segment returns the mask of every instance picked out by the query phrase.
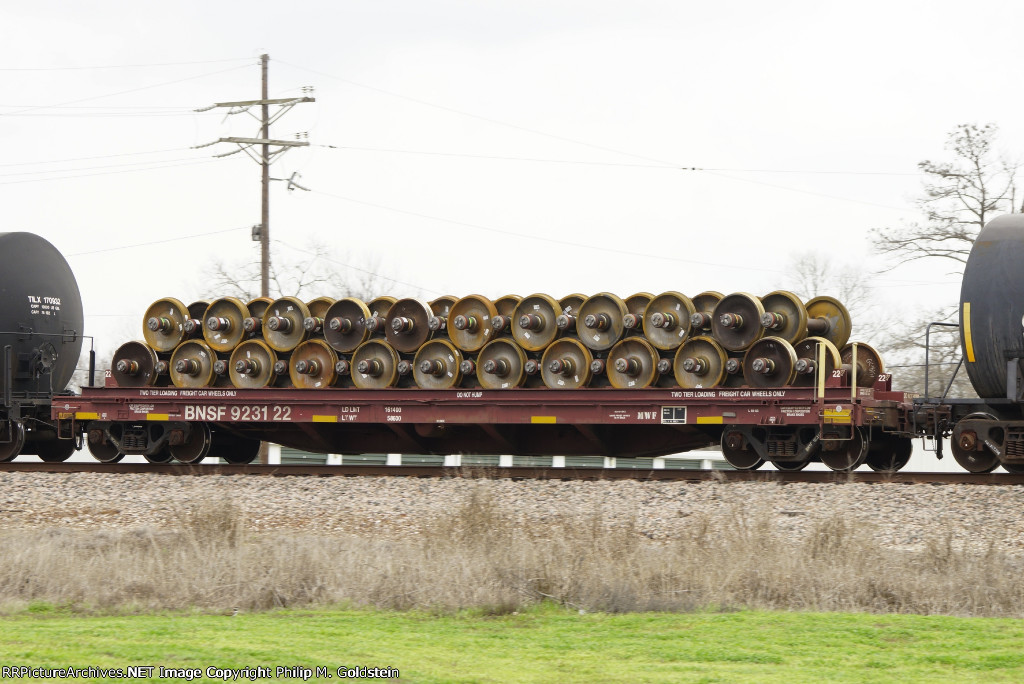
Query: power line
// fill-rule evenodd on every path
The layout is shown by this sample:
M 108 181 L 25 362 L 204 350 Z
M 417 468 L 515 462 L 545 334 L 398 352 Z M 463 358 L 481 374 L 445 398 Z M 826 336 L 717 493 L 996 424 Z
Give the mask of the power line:
M 529 239 L 559 245 L 605 252 L 623 256 L 630 256 L 714 267 L 732 270 L 737 268 L 737 264 L 713 262 L 690 259 L 683 259 L 667 255 L 628 251 L 622 249 L 528 234 L 435 216 L 317 190 L 310 190 L 315 194 L 322 195 L 348 202 L 415 217 L 517 238 Z M 913 280 L 884 279 L 877 282 L 891 284 L 923 284 L 946 285 L 946 282 Z M 789 270 L 761 268 L 744 263 L 741 267 L 743 271 L 755 271 L 780 274 L 791 274 Z
M 114 154 L 72 158 L 34 162 L 22 162 L 0 163 L 0 167 L 25 166 L 75 162 L 76 161 L 89 161 L 103 159 L 108 159 L 129 156 L 136 156 L 174 152 L 180 152 L 192 149 L 186 146 L 185 148 L 171 148 L 159 150 L 123 153 Z
M 241 61 L 251 61 L 252 57 L 240 57 L 217 60 L 193 61 L 179 62 L 138 64 L 102 65 L 96 66 L 69 66 L 47 67 L 6 67 L 0 68 L 0 72 L 35 72 L 58 71 L 96 70 L 130 68 L 144 68 L 222 63 Z
M 824 193 L 785 186 L 752 179 L 739 178 L 722 173 L 715 172 L 708 170 L 707 172 L 712 175 L 740 182 L 754 184 L 812 196 L 816 196 L 836 200 L 849 202 L 893 210 L 902 211 L 915 212 L 915 209 L 904 207 L 900 207 L 840 196 Z
M 530 157 L 449 152 L 351 146 L 329 145 L 314 145 L 331 149 L 358 151 L 479 159 L 507 161 L 514 161 L 636 168 L 664 169 L 678 171 L 705 172 L 732 172 L 784 174 L 833 175 L 922 176 L 922 172 L 857 171 L 843 170 L 727 168 L 703 167 L 681 167 L 662 164 L 644 164 Z
M 68 254 L 64 255 L 69 258 L 109 252 L 181 241 L 185 240 L 205 237 L 244 230 L 249 231 L 249 227 L 235 228 L 183 236 L 179 236 L 171 238 L 127 245 L 122 245 L 95 250 Z
M 535 129 L 450 107 L 354 81 L 327 73 L 278 60 L 280 63 L 298 69 L 343 82 L 352 85 L 448 112 L 502 126 L 604 151 L 657 163 L 672 167 L 683 166 L 669 161 L 633 153 Z
M 78 103 L 122 95 L 198 79 L 247 68 L 252 65 L 243 65 L 217 71 L 149 85 L 136 88 L 62 102 L 45 105 L 34 106 L 12 112 L 0 113 L 0 117 L 5 117 L 45 108 L 61 107 Z
M 0 177 L 18 176 L 27 175 L 38 175 L 79 171 L 114 168 L 135 167 L 157 164 L 165 164 L 172 165 L 176 162 L 193 161 L 196 157 L 190 157 L 186 158 L 172 159 L 146 162 L 146 161 L 87 167 L 56 169 L 32 171 L 24 171 L 8 173 L 0 173 Z M 209 161 L 205 159 L 202 161 Z
M 4 181 L 0 181 L 0 185 L 8 185 L 52 181 L 94 176 L 131 173 L 177 167 L 212 163 L 224 160 L 215 158 L 213 159 L 206 159 L 181 163 L 163 164 L 156 164 L 152 166 L 144 168 L 127 169 L 84 174 L 76 174 L 43 178 Z

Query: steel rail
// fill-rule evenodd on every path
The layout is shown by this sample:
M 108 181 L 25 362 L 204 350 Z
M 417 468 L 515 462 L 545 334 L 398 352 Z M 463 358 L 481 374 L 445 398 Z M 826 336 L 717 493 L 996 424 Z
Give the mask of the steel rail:
M 289 465 L 174 464 L 63 462 L 15 462 L 0 463 L 0 472 L 96 473 L 107 474 L 154 474 L 184 476 L 217 475 L 239 475 L 321 477 L 382 477 L 389 476 L 425 478 L 587 480 L 632 480 L 700 482 L 859 483 L 948 484 L 1024 485 L 1024 474 L 949 472 L 909 472 L 883 473 L 866 470 L 849 473 L 829 471 L 811 471 L 789 472 L 768 470 L 760 471 L 666 469 L 629 469 L 525 467 L 404 465 L 400 466 L 370 465 Z

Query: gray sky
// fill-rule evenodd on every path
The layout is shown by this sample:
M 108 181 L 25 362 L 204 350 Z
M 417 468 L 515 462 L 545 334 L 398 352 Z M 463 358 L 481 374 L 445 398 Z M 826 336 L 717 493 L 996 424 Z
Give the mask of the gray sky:
M 883 266 L 868 247 L 868 230 L 916 217 L 912 201 L 919 193 L 918 160 L 942 157 L 946 134 L 961 122 L 997 123 L 1003 149 L 1017 158 L 1024 148 L 1023 97 L 1017 83 L 1023 6 L 1013 2 L 632 2 L 305 2 L 286 6 L 271 2 L 72 3 L 43 1 L 0 8 L 0 144 L 0 193 L 4 230 L 28 230 L 45 236 L 67 255 L 83 290 L 88 329 L 101 349 L 141 335 L 141 312 L 157 297 L 197 298 L 214 257 L 258 258 L 248 229 L 259 220 L 259 167 L 241 154 L 214 161 L 231 147 L 190 149 L 219 137 L 257 133 L 253 118 L 192 110 L 217 102 L 258 97 L 260 53 L 269 53 L 271 97 L 300 95 L 302 86 L 314 86 L 317 103 L 299 106 L 271 129 L 277 139 L 308 130 L 311 147 L 287 153 L 271 172 L 278 179 L 297 171 L 312 192 L 288 192 L 277 182 L 271 201 L 275 256 L 293 259 L 315 239 L 333 246 L 340 262 L 375 268 L 431 298 L 442 294 L 571 293 L 708 290 L 765 292 L 788 285 L 785 270 L 791 252 L 817 250 L 870 270 Z M 959 282 L 939 263 L 897 269 L 875 279 L 879 304 L 955 305 Z

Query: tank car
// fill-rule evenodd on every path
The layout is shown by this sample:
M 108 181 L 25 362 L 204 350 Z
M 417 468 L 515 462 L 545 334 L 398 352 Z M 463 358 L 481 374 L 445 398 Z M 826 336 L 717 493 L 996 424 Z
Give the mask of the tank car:
M 54 396 L 65 392 L 77 366 L 82 349 L 84 324 L 82 300 L 75 276 L 61 253 L 43 237 L 27 232 L 0 232 L 0 253 L 4 261 L 0 274 L 0 290 L 4 303 L 0 311 L 0 461 L 10 461 L 20 453 L 36 454 L 45 461 L 63 461 L 75 450 L 76 444 L 72 434 L 58 435 L 57 422 L 51 421 L 51 406 Z
M 950 437 L 950 448 L 956 461 L 969 472 L 989 472 L 1000 465 L 1009 472 L 1024 473 L 1024 328 L 1024 214 L 1011 214 L 995 218 L 983 227 L 972 246 L 962 280 L 959 317 L 962 363 L 979 398 L 919 399 L 917 411 L 941 450 L 942 437 Z

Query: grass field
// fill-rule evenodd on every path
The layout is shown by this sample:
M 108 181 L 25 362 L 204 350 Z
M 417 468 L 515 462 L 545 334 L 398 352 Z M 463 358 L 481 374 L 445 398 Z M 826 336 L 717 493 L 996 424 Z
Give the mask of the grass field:
M 437 616 L 423 613 L 343 610 L 283 611 L 236 615 L 148 615 L 109 617 L 71 615 L 38 603 L 26 613 L 6 617 L 0 640 L 0 664 L 48 667 L 118 667 L 148 665 L 181 668 L 280 666 L 325 667 L 339 682 L 338 666 L 396 667 L 403 682 L 781 682 L 1007 682 L 1024 680 L 1024 623 L 1017 620 L 900 615 L 744 612 L 671 614 L 661 613 L 623 614 L 585 613 L 545 604 L 517 614 L 489 615 L 469 613 Z

